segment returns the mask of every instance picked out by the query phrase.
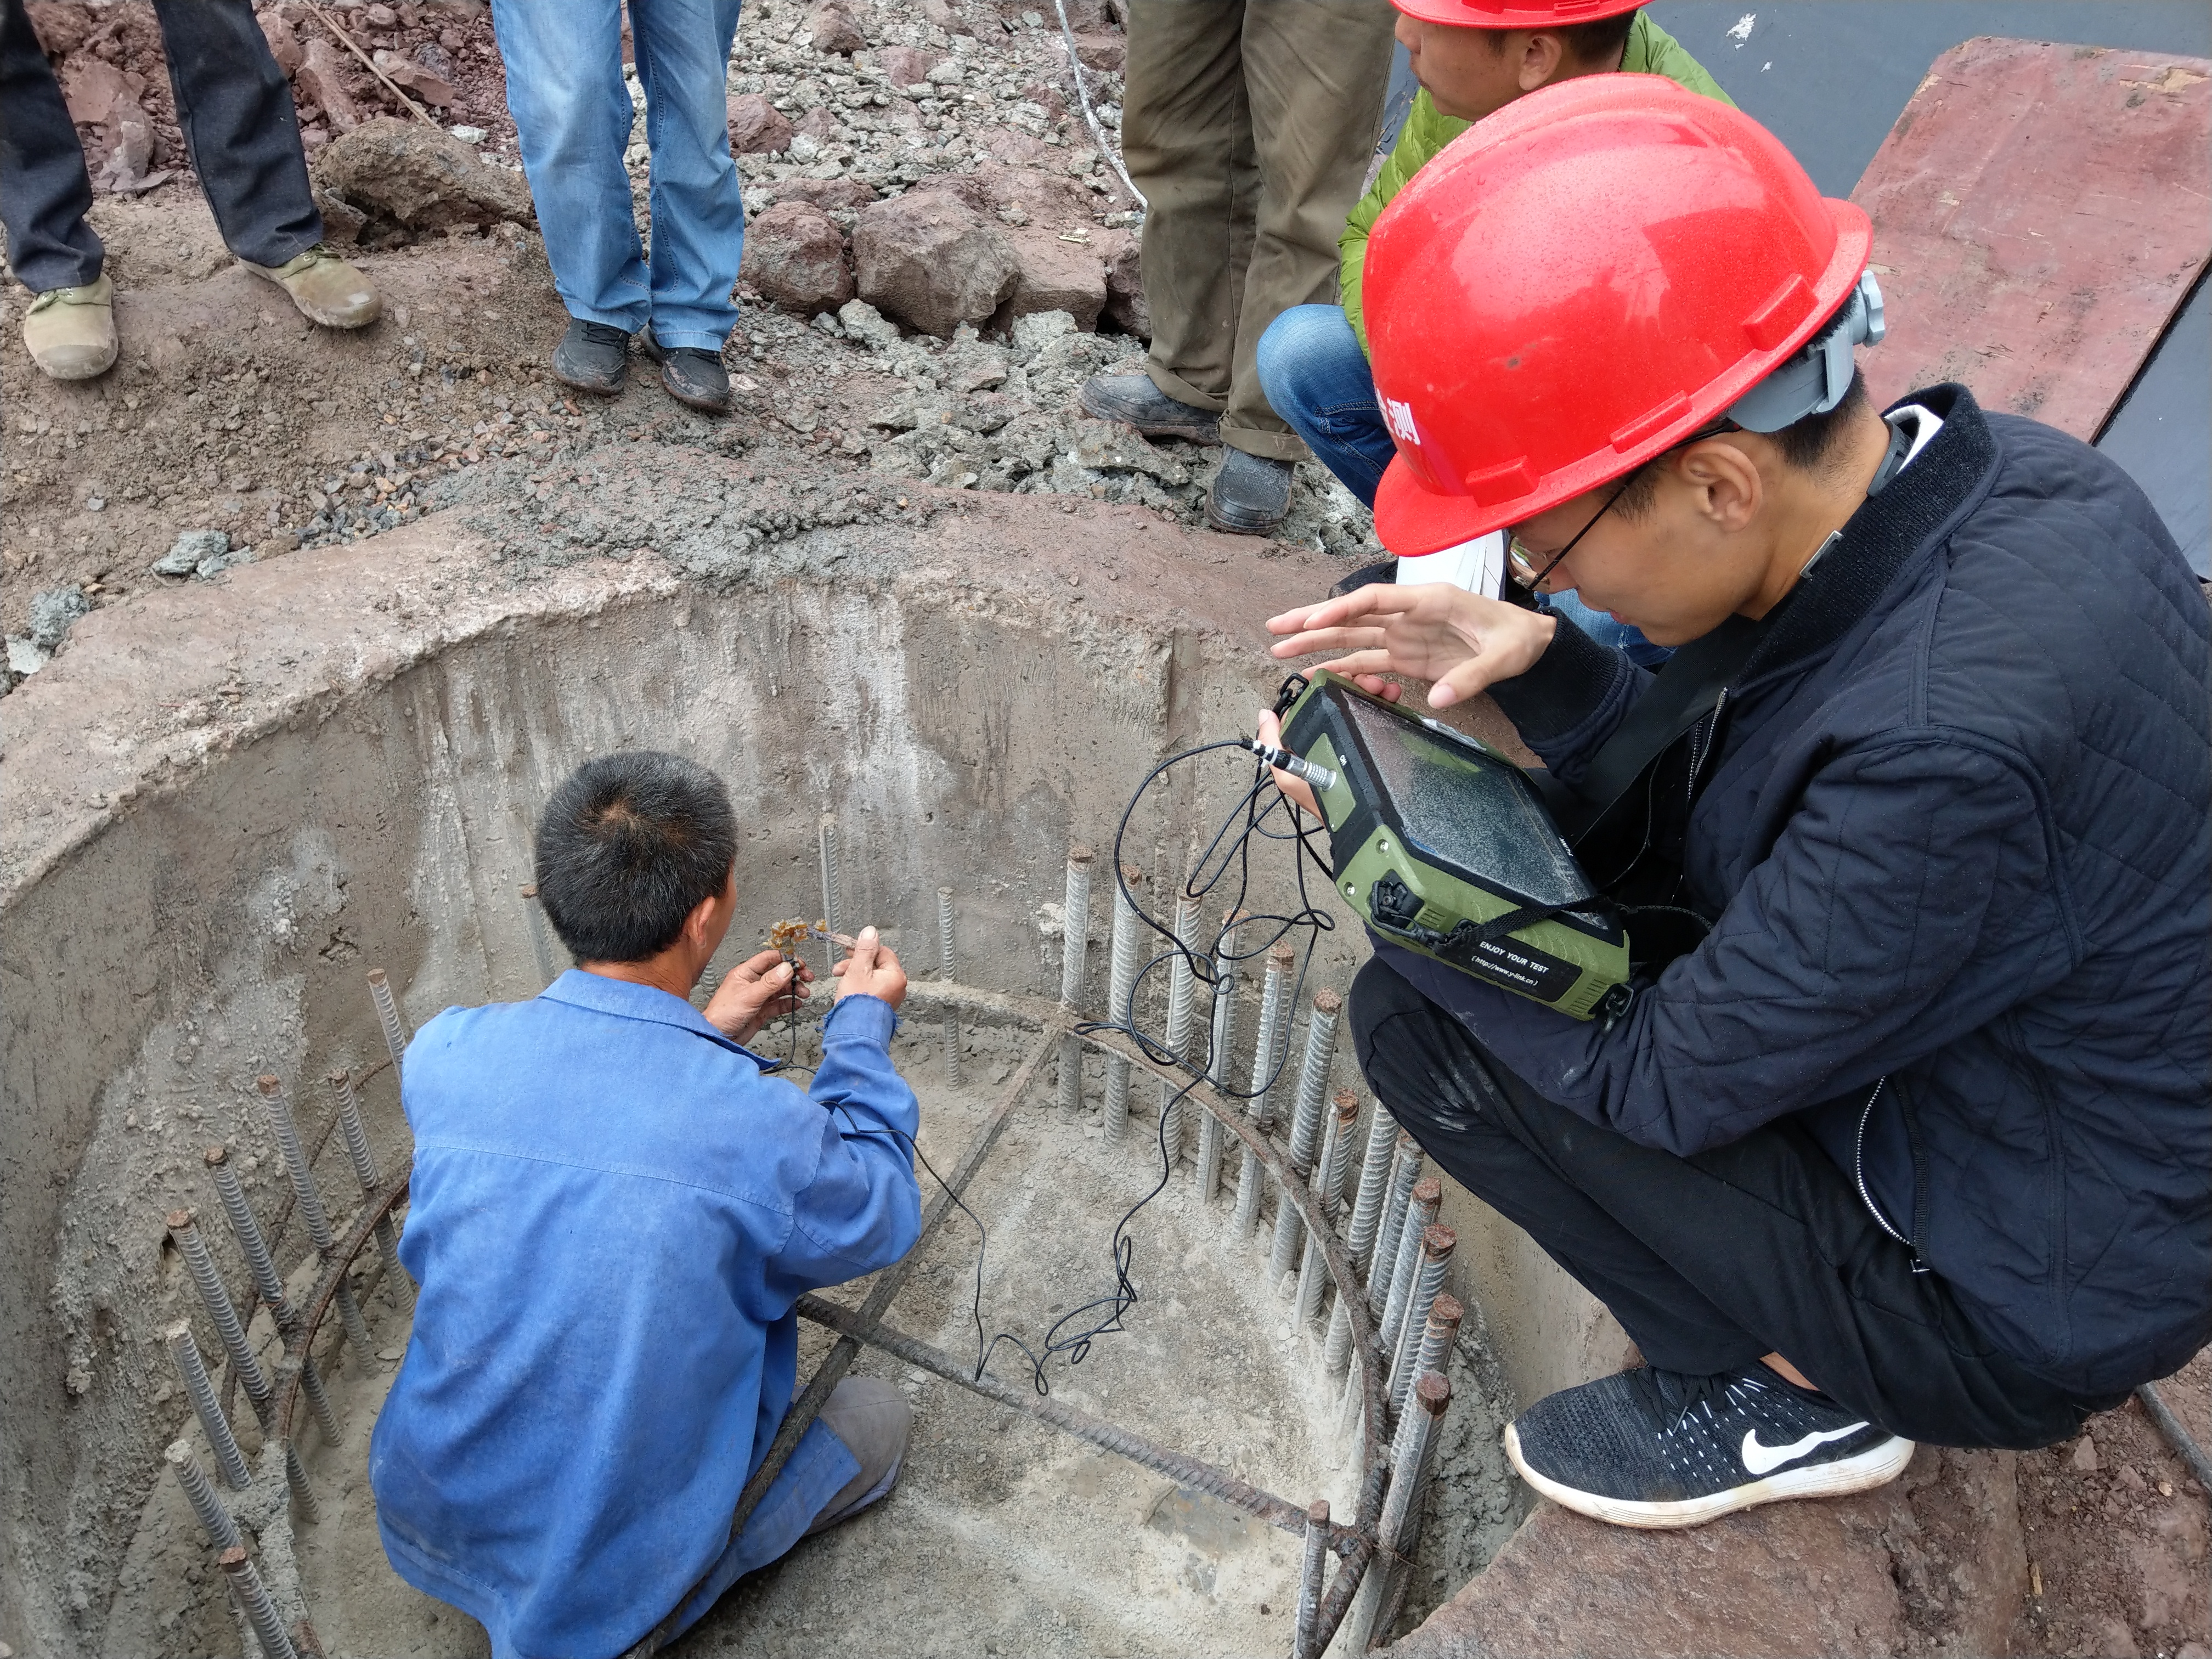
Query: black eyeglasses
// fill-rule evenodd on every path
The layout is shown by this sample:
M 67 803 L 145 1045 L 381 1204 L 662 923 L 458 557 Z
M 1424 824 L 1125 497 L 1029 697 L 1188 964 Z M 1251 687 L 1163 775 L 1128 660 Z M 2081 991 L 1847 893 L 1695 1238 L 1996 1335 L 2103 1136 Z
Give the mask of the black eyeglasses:
M 1742 429 L 1726 417 L 1685 438 L 1632 471 L 1568 544 L 1539 568 L 1536 556 L 1514 534 L 1508 532 L 1507 556 L 1510 573 L 1516 583 L 1532 592 L 1572 550 L 1648 466 L 1667 455 L 1695 443 L 1727 432 Z

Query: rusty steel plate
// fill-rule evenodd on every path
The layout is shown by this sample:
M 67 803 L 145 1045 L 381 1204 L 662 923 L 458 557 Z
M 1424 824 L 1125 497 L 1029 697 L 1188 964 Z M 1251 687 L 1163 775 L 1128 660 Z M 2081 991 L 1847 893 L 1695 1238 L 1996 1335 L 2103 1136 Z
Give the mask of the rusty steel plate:
M 2097 436 L 2212 253 L 2212 59 L 1982 36 L 1938 57 L 1852 193 L 1875 222 L 1874 266 L 1888 302 L 1889 337 L 1862 360 L 1878 405 L 1921 385 L 1964 381 L 1984 406 L 2035 417 L 2087 441 Z

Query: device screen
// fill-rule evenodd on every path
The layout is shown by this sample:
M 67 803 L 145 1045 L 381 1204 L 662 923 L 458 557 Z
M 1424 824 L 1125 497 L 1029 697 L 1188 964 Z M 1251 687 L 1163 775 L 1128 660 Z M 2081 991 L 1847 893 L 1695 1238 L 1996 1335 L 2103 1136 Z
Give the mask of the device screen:
M 1573 859 L 1533 788 L 1516 769 L 1436 736 L 1411 720 L 1358 697 L 1346 696 L 1340 703 L 1352 720 L 1401 817 L 1401 831 L 1425 853 L 1477 878 L 1546 906 L 1567 907 L 1593 896 L 1588 878 Z

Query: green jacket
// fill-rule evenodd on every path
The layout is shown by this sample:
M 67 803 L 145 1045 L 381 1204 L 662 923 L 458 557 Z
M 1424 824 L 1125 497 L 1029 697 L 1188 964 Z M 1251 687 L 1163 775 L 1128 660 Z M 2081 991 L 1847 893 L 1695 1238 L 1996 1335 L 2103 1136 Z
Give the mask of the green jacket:
M 1413 101 L 1395 145 L 1368 193 L 1358 202 L 1340 236 L 1340 304 L 1364 351 L 1368 347 L 1362 305 L 1364 264 L 1370 228 L 1380 213 L 1419 169 L 1473 124 L 1441 114 L 1425 88 Z M 1733 106 L 1733 101 L 1702 66 L 1644 12 L 1637 14 L 1623 55 L 1620 71 L 1661 75 L 1694 92 Z

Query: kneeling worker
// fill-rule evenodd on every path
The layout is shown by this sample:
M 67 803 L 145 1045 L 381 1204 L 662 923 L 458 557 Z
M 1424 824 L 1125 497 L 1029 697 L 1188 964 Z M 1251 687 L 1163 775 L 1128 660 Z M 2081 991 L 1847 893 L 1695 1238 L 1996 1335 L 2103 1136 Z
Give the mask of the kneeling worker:
M 1893 1478 L 1915 1443 L 2038 1448 L 2184 1363 L 2212 1336 L 2212 744 L 2207 608 L 2187 563 L 2136 484 L 2083 442 L 1939 385 L 1873 410 L 1851 354 L 1880 335 L 1866 216 L 1818 192 L 1781 145 L 1743 115 L 1654 78 L 1606 76 L 1541 91 L 1477 126 L 1418 177 L 1377 223 L 1366 270 L 1375 377 L 1398 445 L 1376 503 L 1388 544 L 1417 553 L 1508 527 L 1524 585 L 1567 586 L 1678 653 L 1654 676 L 1559 617 L 1439 585 L 1366 587 L 1273 621 L 1279 657 L 1322 652 L 1379 696 L 1386 672 L 1431 682 L 1431 706 L 1488 690 L 1560 783 L 1588 787 L 1646 757 L 1630 799 L 1643 842 L 1674 855 L 1670 908 L 1626 914 L 1628 937 L 1695 915 L 1687 948 L 1642 970 L 1611 1018 L 1580 1022 L 1418 951 L 1381 942 L 1351 996 L 1358 1056 L 1379 1097 L 1449 1172 L 1525 1230 L 1617 1316 L 1650 1364 L 1536 1401 L 1507 1431 L 1514 1463 L 1539 1491 L 1589 1516 L 1638 1527 L 1685 1526 L 1769 1499 L 1856 1491 Z
M 805 993 L 805 973 L 765 951 L 729 972 L 702 1013 L 688 1001 L 734 912 L 738 823 L 721 782 L 691 761 L 637 750 L 588 762 L 557 789 L 538 823 L 535 859 L 539 901 L 579 964 L 532 1001 L 447 1011 L 422 1027 L 405 1054 L 404 1101 L 416 1146 L 402 1261 L 421 1286 L 411 1341 L 374 1435 L 369 1467 L 386 1553 L 401 1577 L 482 1622 L 497 1655 L 618 1654 L 674 1612 L 687 1627 L 737 1578 L 884 1495 L 897 1474 L 910 1415 L 898 1391 L 872 1378 L 841 1383 L 741 1531 L 731 1535 L 739 1492 L 765 1456 L 793 1394 L 797 1296 L 894 1263 L 918 1237 L 920 1207 L 910 1152 L 919 1108 L 886 1052 L 906 976 L 869 929 L 842 964 L 820 1070 L 804 1092 L 742 1042 Z

